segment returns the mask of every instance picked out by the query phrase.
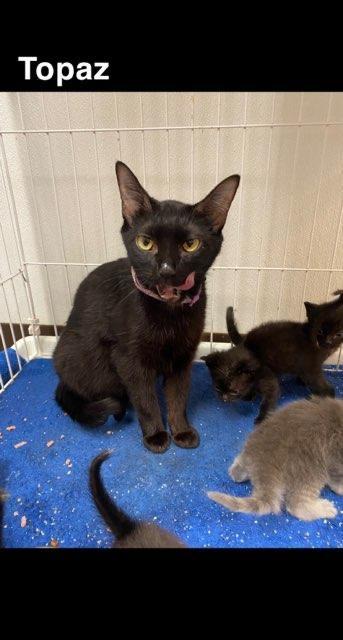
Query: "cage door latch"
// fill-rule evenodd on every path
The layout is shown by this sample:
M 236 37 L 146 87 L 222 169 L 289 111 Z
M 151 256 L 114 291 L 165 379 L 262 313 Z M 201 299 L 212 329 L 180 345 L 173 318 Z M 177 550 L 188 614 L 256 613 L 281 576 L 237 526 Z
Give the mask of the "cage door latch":
M 30 323 L 28 329 L 29 335 L 35 336 L 39 336 L 41 332 L 40 329 L 39 322 L 39 318 L 33 317 L 35 318 L 28 318 L 28 322 Z

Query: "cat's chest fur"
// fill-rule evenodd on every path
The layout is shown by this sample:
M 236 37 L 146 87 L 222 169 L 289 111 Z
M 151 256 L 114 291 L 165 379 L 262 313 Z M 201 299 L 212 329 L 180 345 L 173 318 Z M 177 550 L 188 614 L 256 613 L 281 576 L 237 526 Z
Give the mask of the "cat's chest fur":
M 131 276 L 128 259 L 122 259 L 98 268 L 90 275 L 77 296 L 77 306 L 82 307 L 82 316 L 83 334 L 88 339 L 93 332 L 96 337 L 95 342 L 101 343 L 104 348 L 108 348 L 112 363 L 119 356 L 128 358 L 133 363 L 138 360 L 144 367 L 152 368 L 161 373 L 167 373 L 184 367 L 192 358 L 200 340 L 204 325 L 206 301 L 205 286 L 204 282 L 200 298 L 193 306 L 185 305 L 174 309 L 164 302 L 156 301 L 135 289 Z M 89 320 L 86 325 L 85 306 L 88 311 L 87 315 Z
M 161 308 L 159 320 L 149 318 L 149 316 L 145 317 L 144 336 L 136 335 L 134 351 L 144 365 L 153 367 L 162 373 L 181 368 L 187 364 L 194 353 L 201 338 L 204 322 L 204 298 L 198 301 L 198 308 L 172 314 L 166 313 Z

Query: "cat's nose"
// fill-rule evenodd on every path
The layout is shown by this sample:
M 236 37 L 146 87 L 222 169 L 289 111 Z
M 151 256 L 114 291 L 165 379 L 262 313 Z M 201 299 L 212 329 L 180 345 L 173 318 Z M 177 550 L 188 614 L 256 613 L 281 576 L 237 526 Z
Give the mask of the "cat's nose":
M 175 275 L 176 271 L 174 265 L 169 262 L 165 261 L 161 263 L 159 270 L 159 275 L 166 277 L 169 277 Z

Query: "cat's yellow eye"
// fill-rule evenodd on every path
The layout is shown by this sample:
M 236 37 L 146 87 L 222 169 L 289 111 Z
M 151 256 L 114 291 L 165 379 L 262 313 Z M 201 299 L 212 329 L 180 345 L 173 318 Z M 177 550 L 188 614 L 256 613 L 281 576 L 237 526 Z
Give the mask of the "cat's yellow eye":
M 151 251 L 154 247 L 155 246 L 153 240 L 147 236 L 142 235 L 138 235 L 135 240 L 137 245 L 140 250 L 145 251 Z
M 186 241 L 182 246 L 184 250 L 185 251 L 190 253 L 194 252 L 199 248 L 201 243 L 200 240 L 195 238 L 196 239 L 191 239 Z

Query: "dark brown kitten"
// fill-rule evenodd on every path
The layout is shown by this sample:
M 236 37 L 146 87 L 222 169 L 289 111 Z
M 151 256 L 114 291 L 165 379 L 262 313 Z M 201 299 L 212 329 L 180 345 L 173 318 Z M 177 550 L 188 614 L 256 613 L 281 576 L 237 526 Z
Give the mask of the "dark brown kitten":
M 117 176 L 121 196 L 124 221 L 121 231 L 128 257 L 102 265 L 85 278 L 75 296 L 74 305 L 54 354 L 54 364 L 60 379 L 56 392 L 56 399 L 64 410 L 75 420 L 88 425 L 101 425 L 112 413 L 118 420 L 124 415 L 129 397 L 136 410 L 141 427 L 145 446 L 155 452 L 165 452 L 171 441 L 163 423 L 156 393 L 156 378 L 163 375 L 168 413 L 168 420 L 174 442 L 181 447 L 196 447 L 199 442 L 198 432 L 187 422 L 186 407 L 192 361 L 203 330 L 206 304 L 205 281 L 206 273 L 220 251 L 223 238 L 222 229 L 239 183 L 239 176 L 232 176 L 224 180 L 196 205 L 189 205 L 171 200 L 160 202 L 149 196 L 126 165 L 119 161 L 116 166 Z
M 103 462 L 110 456 L 110 452 L 104 452 L 96 457 L 91 463 L 89 474 L 90 487 L 94 501 L 100 513 L 116 538 L 116 542 L 112 546 L 116 548 L 183 548 L 186 546 L 175 536 L 160 527 L 150 523 L 144 522 L 140 522 L 131 518 L 114 503 L 105 489 L 102 482 L 100 474 L 100 468 Z
M 253 486 L 252 497 L 240 498 L 217 492 L 209 492 L 207 496 L 231 510 L 262 515 L 272 513 L 279 513 L 284 506 L 294 516 L 303 520 L 310 520 L 335 517 L 337 510 L 333 503 L 328 500 L 320 498 L 320 492 L 326 486 L 339 495 L 343 495 L 343 401 L 330 398 L 314 398 L 310 400 L 302 400 L 287 405 L 271 415 L 256 428 L 248 438 L 241 453 L 237 457 L 228 471 L 235 482 L 250 480 Z
M 330 303 L 316 304 L 305 302 L 307 321 L 303 323 L 288 321 L 269 322 L 254 328 L 244 335 L 240 334 L 235 323 L 232 306 L 227 309 L 227 325 L 229 336 L 235 345 L 241 344 L 254 354 L 261 363 L 267 366 L 276 374 L 290 373 L 295 375 L 305 384 L 309 387 L 312 393 L 323 396 L 335 396 L 335 390 L 326 380 L 322 371 L 322 364 L 343 342 L 343 293 L 340 289 L 333 294 L 340 297 Z
M 262 395 L 262 401 L 258 416 L 255 421 L 256 424 L 262 421 L 270 411 L 274 410 L 277 403 L 279 395 L 279 386 L 277 378 L 268 367 L 262 366 L 255 356 L 242 345 L 232 348 L 226 351 L 212 353 L 202 357 L 209 369 L 217 392 L 224 402 L 230 402 L 238 399 L 245 400 L 253 400 L 257 394 Z

